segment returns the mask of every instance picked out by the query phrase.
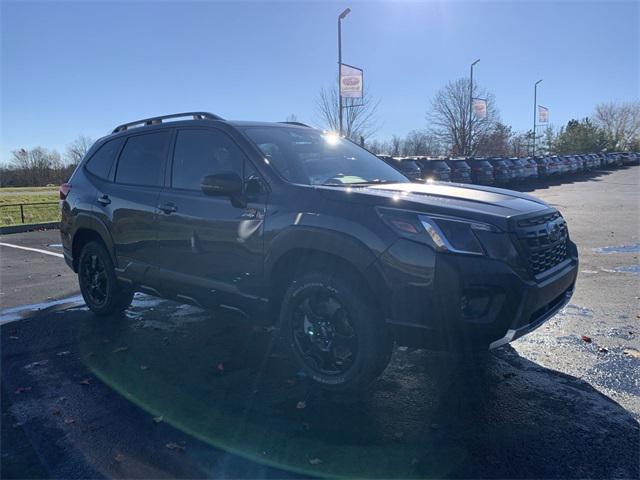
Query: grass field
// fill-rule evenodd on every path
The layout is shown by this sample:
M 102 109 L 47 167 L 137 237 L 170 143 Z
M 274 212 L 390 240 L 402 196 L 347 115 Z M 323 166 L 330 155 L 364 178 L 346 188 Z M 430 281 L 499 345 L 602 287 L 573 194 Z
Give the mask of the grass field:
M 24 219 L 24 223 L 31 224 L 51 222 L 59 220 L 58 192 L 58 187 L 31 187 L 17 188 L 12 187 L 8 188 L 0 188 L 0 226 L 23 224 L 19 206 L 10 206 L 17 204 L 35 204 L 35 205 L 23 205 Z M 55 204 L 46 204 L 49 202 L 55 202 Z

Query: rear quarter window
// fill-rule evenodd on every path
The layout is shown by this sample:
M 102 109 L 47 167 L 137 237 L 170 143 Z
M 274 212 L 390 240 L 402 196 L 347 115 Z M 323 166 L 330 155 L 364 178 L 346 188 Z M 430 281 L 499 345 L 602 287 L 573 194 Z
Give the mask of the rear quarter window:
M 93 154 L 86 164 L 86 168 L 91 174 L 104 179 L 109 179 L 111 170 L 113 166 L 115 158 L 123 141 L 122 137 L 105 142 L 94 154 Z

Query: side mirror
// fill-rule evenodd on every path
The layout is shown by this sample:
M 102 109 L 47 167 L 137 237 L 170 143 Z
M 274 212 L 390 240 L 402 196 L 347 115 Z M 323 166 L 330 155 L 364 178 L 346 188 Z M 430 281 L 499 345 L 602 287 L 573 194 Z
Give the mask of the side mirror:
M 227 172 L 205 176 L 201 182 L 201 189 L 204 194 L 211 196 L 225 196 L 233 198 L 242 194 L 243 182 L 239 175 L 233 172 Z

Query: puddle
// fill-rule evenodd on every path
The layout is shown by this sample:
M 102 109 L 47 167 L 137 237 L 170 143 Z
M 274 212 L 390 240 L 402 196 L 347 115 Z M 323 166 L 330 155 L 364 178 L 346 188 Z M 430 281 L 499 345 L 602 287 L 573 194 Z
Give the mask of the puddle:
M 0 325 L 32 316 L 35 312 L 51 312 L 59 310 L 71 308 L 84 305 L 84 301 L 80 295 L 49 302 L 26 305 L 7 309 L 0 311 Z
M 561 315 L 575 315 L 583 317 L 592 317 L 594 312 L 590 309 L 573 304 L 569 304 L 558 313 Z
M 618 246 L 610 246 L 595 248 L 593 250 L 594 252 L 607 254 L 612 253 L 640 253 L 640 243 L 635 243 L 637 244 Z
M 602 271 L 610 273 L 625 273 L 640 274 L 640 265 L 629 265 L 627 266 L 622 266 L 609 269 L 610 268 L 602 268 L 601 266 Z

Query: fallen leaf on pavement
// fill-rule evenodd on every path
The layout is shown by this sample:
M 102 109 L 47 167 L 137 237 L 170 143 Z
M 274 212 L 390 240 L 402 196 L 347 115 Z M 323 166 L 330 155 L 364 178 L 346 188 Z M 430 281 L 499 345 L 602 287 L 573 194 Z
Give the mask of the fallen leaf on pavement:
M 223 363 L 219 363 L 216 368 L 216 369 L 219 373 L 223 373 L 225 369 Z
M 91 383 L 91 379 L 89 378 L 87 378 L 80 381 L 79 384 L 84 385 L 90 385 Z
M 312 465 L 318 465 L 322 463 L 322 460 L 318 458 L 309 458 L 309 463 Z
M 20 394 L 22 393 L 31 391 L 32 387 L 18 387 L 15 392 L 16 394 Z
M 31 368 L 42 366 L 47 364 L 48 362 L 48 360 L 43 360 L 39 361 L 36 361 L 24 366 L 25 369 L 33 369 Z
M 297 409 L 305 409 L 306 407 L 306 402 L 304 401 L 299 401 L 296 406 Z
M 626 356 L 627 355 L 631 356 L 635 358 L 640 358 L 640 351 L 637 350 L 632 348 L 626 348 L 628 349 L 624 349 L 623 352 Z
M 113 350 L 112 353 L 118 353 L 128 351 L 129 347 L 125 346 L 121 347 L 119 347 Z
M 57 356 L 64 356 L 70 354 L 70 351 L 62 351 L 57 353 Z
M 581 338 L 584 342 L 589 343 L 593 342 L 592 341 L 592 340 L 589 336 L 585 335 L 582 335 Z
M 186 447 L 182 445 L 178 444 L 174 442 L 170 442 L 166 444 L 165 447 L 171 450 L 184 451 L 186 450 Z
M 71 417 L 68 417 L 64 419 L 64 423 L 67 424 L 71 424 L 75 423 L 75 419 Z

